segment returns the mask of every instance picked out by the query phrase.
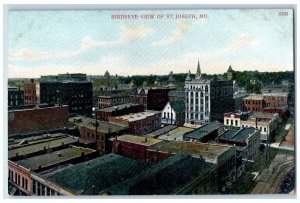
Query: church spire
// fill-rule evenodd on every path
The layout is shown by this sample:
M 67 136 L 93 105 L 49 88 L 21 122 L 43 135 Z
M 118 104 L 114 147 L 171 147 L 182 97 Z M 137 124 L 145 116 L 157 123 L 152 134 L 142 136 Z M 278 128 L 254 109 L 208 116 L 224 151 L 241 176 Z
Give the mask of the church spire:
M 201 72 L 199 59 L 198 58 L 198 63 L 196 75 L 196 79 L 201 79 Z

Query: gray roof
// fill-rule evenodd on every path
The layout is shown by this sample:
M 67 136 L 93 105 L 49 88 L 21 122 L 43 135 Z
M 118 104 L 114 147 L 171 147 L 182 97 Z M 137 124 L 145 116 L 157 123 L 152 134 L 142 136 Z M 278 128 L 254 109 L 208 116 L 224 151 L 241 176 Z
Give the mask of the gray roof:
M 74 194 L 89 195 L 93 195 L 92 187 L 94 186 L 96 194 L 103 190 L 127 179 L 139 173 L 143 169 L 147 166 L 144 162 L 137 161 L 129 158 L 113 154 L 110 154 L 85 162 L 64 168 L 61 170 L 43 176 L 48 180 L 70 191 Z
M 171 90 L 170 92 L 169 90 L 168 96 L 177 97 L 185 97 L 185 91 Z
M 146 135 L 144 136 L 155 137 L 156 137 L 163 134 L 168 132 L 178 127 L 175 125 L 168 125 L 166 126 L 165 126 L 161 128 Z
M 127 104 L 123 104 L 110 107 L 100 109 L 100 111 L 111 112 L 115 111 L 116 110 L 120 110 L 125 109 L 129 107 L 135 106 L 139 106 L 141 104 L 131 103 L 125 103 Z
M 180 192 L 186 185 L 192 183 L 196 178 L 200 177 L 208 172 L 213 169 L 215 165 L 204 161 L 199 159 L 193 158 L 189 155 L 176 155 L 168 158 L 148 168 L 132 178 L 126 181 L 122 182 L 107 189 L 103 192 L 113 195 L 159 195 L 176 194 Z
M 251 136 L 257 132 L 259 131 L 253 127 L 248 127 L 250 128 L 243 128 L 240 130 L 229 130 L 225 132 L 221 135 L 220 134 L 220 138 L 223 138 L 235 141 L 244 142 Z
M 212 132 L 212 131 L 216 130 L 221 127 L 221 124 L 218 122 L 212 122 L 214 123 L 210 123 L 203 126 L 191 132 L 186 134 L 185 137 L 190 138 L 200 139 L 201 138 Z
M 172 101 L 174 102 L 170 102 L 170 104 L 172 108 L 177 113 L 184 112 L 185 110 L 185 105 L 184 101 Z

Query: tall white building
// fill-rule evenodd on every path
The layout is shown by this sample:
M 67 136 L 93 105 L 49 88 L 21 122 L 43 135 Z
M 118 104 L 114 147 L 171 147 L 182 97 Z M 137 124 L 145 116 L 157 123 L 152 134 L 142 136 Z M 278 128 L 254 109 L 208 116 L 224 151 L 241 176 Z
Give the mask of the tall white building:
M 210 100 L 211 102 L 210 95 L 210 80 L 201 79 L 201 73 L 200 64 L 198 60 L 198 63 L 196 75 L 195 79 L 192 79 L 191 76 L 190 71 L 188 74 L 185 81 L 186 104 L 186 123 L 193 124 L 202 124 L 210 122 L 211 114 L 210 116 L 211 109 Z

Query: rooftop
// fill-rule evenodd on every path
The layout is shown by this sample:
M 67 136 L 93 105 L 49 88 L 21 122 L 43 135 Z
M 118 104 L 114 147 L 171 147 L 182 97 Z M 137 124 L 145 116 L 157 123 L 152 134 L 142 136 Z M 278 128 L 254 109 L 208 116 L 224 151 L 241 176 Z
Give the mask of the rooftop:
M 175 140 L 182 141 L 183 139 L 183 135 L 184 135 L 190 132 L 196 130 L 192 128 L 182 127 L 178 127 L 166 133 L 159 136 L 158 138 L 164 140 Z
M 278 106 L 270 105 L 263 108 L 266 109 L 278 109 L 285 110 L 289 107 L 286 105 L 278 105 L 280 106 L 276 105 Z
M 174 102 L 170 102 L 171 107 L 173 108 L 176 113 L 184 112 L 185 110 L 185 105 L 184 101 L 172 101 Z
M 255 127 L 250 127 L 248 128 L 243 128 L 239 130 L 228 130 L 221 135 L 220 134 L 220 138 L 230 139 L 231 140 L 241 142 L 246 142 L 246 140 L 260 130 L 253 128 Z
M 73 146 L 72 147 L 65 149 L 46 154 L 41 155 L 26 159 L 21 160 L 16 162 L 16 163 L 25 167 L 32 170 L 36 170 L 39 169 L 39 165 L 43 168 L 49 166 L 64 162 L 65 161 L 78 157 L 80 157 L 83 152 L 85 155 L 90 153 L 95 152 L 95 150 Z
M 113 154 L 109 154 L 98 158 L 90 160 L 90 161 L 63 168 L 62 170 L 55 171 L 54 173 L 50 173 L 44 176 L 46 179 L 58 185 L 67 189 L 76 195 L 93 195 L 93 185 L 96 194 L 103 190 L 129 178 L 139 173 L 143 169 L 147 166 L 144 162 L 137 161 L 129 158 Z
M 122 125 L 109 122 L 103 121 L 98 121 L 98 126 L 97 131 L 99 132 L 108 133 L 112 133 L 120 131 L 126 129 L 127 127 Z M 77 120 L 77 122 L 75 122 L 75 125 L 86 127 L 90 129 L 95 129 L 96 127 L 96 123 L 95 119 L 90 118 L 82 116 L 77 116 L 79 117 L 71 118 L 68 120 L 71 122 L 73 122 Z
M 126 120 L 130 122 L 139 120 L 146 119 L 148 117 L 153 116 L 160 113 L 159 111 L 152 111 L 148 110 L 146 111 L 137 113 L 127 114 L 129 115 L 118 116 L 114 117 L 122 120 Z
M 217 130 L 218 129 L 222 126 L 219 122 L 215 122 L 211 123 L 204 125 L 197 129 L 191 132 L 186 134 L 185 136 L 189 138 L 192 138 L 199 139 L 205 136 L 213 131 Z
M 273 92 L 271 93 L 263 93 L 263 96 L 276 96 L 287 97 L 288 96 L 288 92 Z
M 252 118 L 265 118 L 272 119 L 276 117 L 277 116 L 279 115 L 276 113 L 259 112 L 255 112 L 250 116 L 250 120 Z
M 163 134 L 168 132 L 178 127 L 175 125 L 167 125 L 163 127 L 158 129 L 159 130 L 156 130 L 146 135 L 147 136 L 152 137 L 156 137 Z
M 9 159 L 15 157 L 17 153 L 20 156 L 24 155 L 29 154 L 43 150 L 45 149 L 43 148 L 49 149 L 60 146 L 61 146 L 63 142 L 65 145 L 72 144 L 78 142 L 79 138 L 67 135 L 63 135 L 65 136 L 59 137 L 56 139 L 50 139 L 41 140 L 41 142 L 34 143 L 30 145 L 23 146 L 17 147 L 19 148 L 12 149 L 8 151 L 8 157 Z
M 114 185 L 103 192 L 112 195 L 160 195 L 175 194 L 179 193 L 185 186 L 193 182 L 197 178 L 205 174 L 214 168 L 214 164 L 204 162 L 203 160 L 193 158 L 188 155 L 176 155 L 162 161 L 157 164 L 153 165 L 140 173 L 136 175 L 132 178 L 118 184 Z
M 147 146 L 151 146 L 156 144 L 162 142 L 162 140 L 149 137 L 133 135 L 129 135 L 127 134 L 125 135 L 119 136 L 115 139 L 128 142 L 137 144 Z
M 170 92 L 169 90 L 168 96 L 175 97 L 185 97 L 185 91 L 171 90 Z
M 244 98 L 244 100 L 263 100 L 263 96 L 260 94 L 256 94 L 258 95 L 249 95 L 249 96 Z
M 130 103 L 126 103 L 128 104 L 124 104 L 110 107 L 100 109 L 100 111 L 111 112 L 112 112 L 116 110 L 120 110 L 135 106 L 140 106 L 140 104 Z
M 206 160 L 207 161 L 213 163 L 217 163 L 217 160 L 220 155 L 233 148 L 231 146 L 225 145 L 216 144 L 212 144 L 197 142 L 174 141 L 166 141 L 156 145 L 149 148 L 152 150 L 157 150 L 165 152 L 169 152 L 177 154 L 189 154 L 193 156 L 194 157 L 200 157 L 200 156 Z

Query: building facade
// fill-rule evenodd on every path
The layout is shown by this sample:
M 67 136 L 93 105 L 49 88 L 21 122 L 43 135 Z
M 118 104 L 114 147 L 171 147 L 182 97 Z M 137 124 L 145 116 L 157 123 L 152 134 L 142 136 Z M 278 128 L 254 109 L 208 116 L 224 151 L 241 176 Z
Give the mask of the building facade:
M 67 77 L 62 77 L 56 76 L 44 78 L 42 76 L 40 83 L 40 103 L 49 103 L 62 105 L 63 104 L 69 106 L 69 112 L 70 116 L 77 115 L 92 116 L 92 101 L 93 103 L 92 83 L 87 81 L 84 77 L 85 74 L 81 74 L 77 77 L 73 78 L 71 76 Z
M 249 95 L 249 96 L 243 99 L 243 111 L 257 112 L 261 112 L 262 110 L 266 105 L 262 95 Z
M 23 106 L 24 104 L 24 91 L 19 87 L 8 87 L 8 107 L 12 108 L 20 106 Z
M 30 83 L 25 83 L 24 86 L 24 103 L 25 107 L 27 105 L 36 105 L 37 103 L 37 102 L 36 85 L 33 79 L 31 79 Z
M 218 120 L 223 122 L 223 115 L 225 112 L 232 111 L 234 107 L 233 92 L 233 85 L 232 80 L 209 80 L 201 78 L 201 73 L 199 61 L 198 62 L 196 77 L 193 81 L 189 72 L 185 81 L 186 103 L 186 123 L 195 124 L 203 124 L 208 123 L 211 121 Z

